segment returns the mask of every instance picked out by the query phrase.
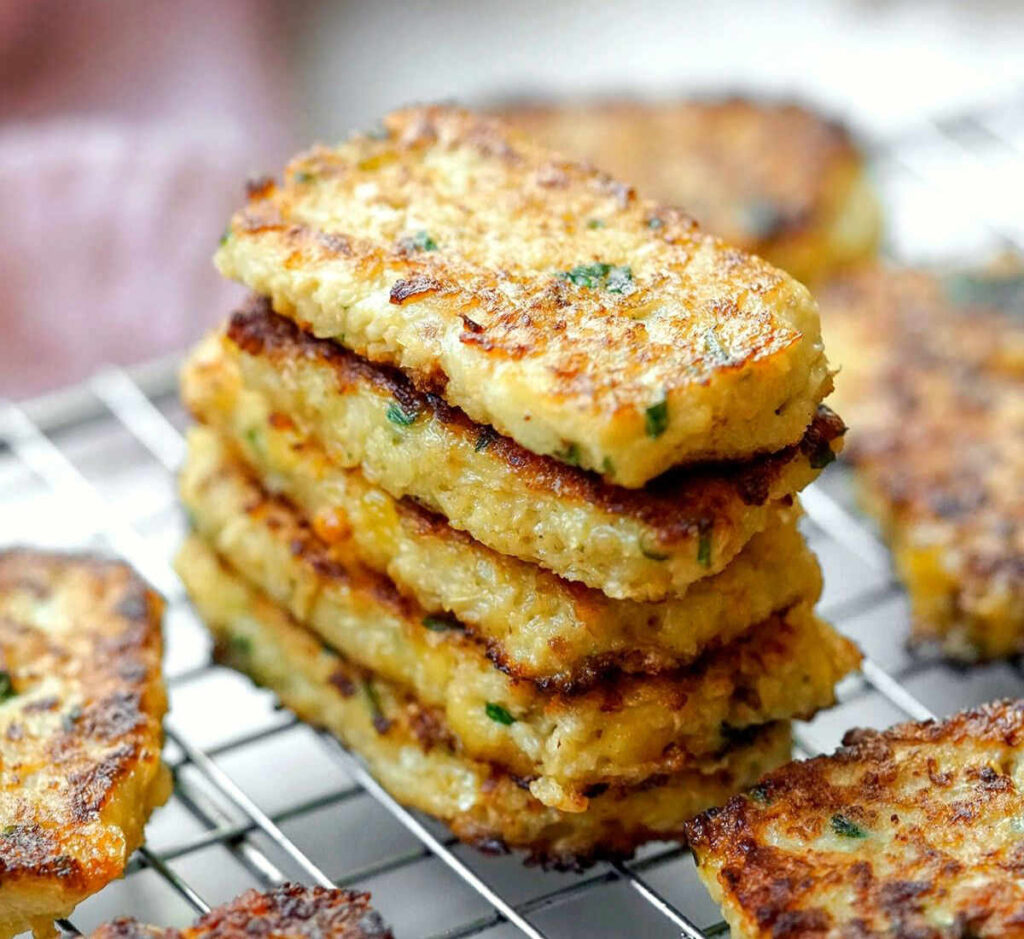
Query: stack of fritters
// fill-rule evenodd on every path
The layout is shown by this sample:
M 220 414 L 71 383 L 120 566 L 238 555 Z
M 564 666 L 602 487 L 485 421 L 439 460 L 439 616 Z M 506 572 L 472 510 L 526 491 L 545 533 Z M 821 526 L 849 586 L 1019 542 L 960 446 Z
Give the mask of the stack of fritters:
M 703 234 L 682 213 L 640 200 L 627 185 L 550 155 L 495 123 L 453 109 L 417 109 L 392 115 L 381 135 L 357 137 L 336 150 L 317 149 L 291 163 L 284 183 L 260 182 L 224 237 L 217 264 L 258 294 L 195 352 L 184 372 L 184 399 L 203 426 L 192 431 L 181 489 L 196 529 L 178 565 L 225 658 L 271 688 L 301 716 L 329 728 L 358 753 L 395 797 L 447 821 L 461 838 L 484 845 L 524 848 L 540 861 L 568 865 L 628 852 L 646 839 L 682 836 L 683 821 L 786 760 L 790 720 L 832 703 L 835 683 L 859 662 L 856 650 L 813 615 L 821 576 L 796 527 L 794 492 L 810 482 L 838 451 L 844 425 L 819 401 L 832 387 L 813 302 L 801 285 L 762 262 Z
M 989 658 L 1024 653 L 1024 318 L 1011 312 L 1024 293 L 1019 271 L 966 273 L 943 279 L 927 273 L 877 267 L 831 283 L 821 295 L 826 328 L 842 368 L 837 393 L 855 431 L 849 450 L 866 507 L 882 522 L 912 600 L 915 639 L 939 642 L 947 655 L 962 659 Z

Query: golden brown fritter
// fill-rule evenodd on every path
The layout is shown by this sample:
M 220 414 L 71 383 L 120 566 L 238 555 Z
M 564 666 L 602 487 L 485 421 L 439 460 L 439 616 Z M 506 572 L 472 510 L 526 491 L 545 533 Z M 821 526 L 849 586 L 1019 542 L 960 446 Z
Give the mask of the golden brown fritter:
M 194 413 L 211 426 L 191 429 L 189 443 L 190 463 L 208 465 L 241 460 L 263 487 L 293 502 L 335 554 L 352 558 L 390 577 L 398 588 L 435 616 L 453 615 L 487 643 L 488 656 L 505 672 L 563 690 L 588 687 L 611 670 L 658 673 L 689 663 L 709 645 L 729 641 L 775 612 L 801 602 L 815 602 L 821 590 L 821 572 L 798 527 L 799 507 L 782 508 L 721 573 L 695 582 L 681 597 L 654 603 L 610 599 L 599 591 L 566 581 L 532 564 L 496 553 L 408 499 L 395 500 L 356 470 L 336 467 L 316 442 L 302 437 L 282 414 L 270 412 L 260 396 L 207 383 L 189 401 Z
M 467 757 L 441 711 L 423 703 L 393 682 L 346 661 L 220 562 L 200 538 L 192 536 L 180 554 L 176 565 L 198 610 L 215 637 L 218 657 L 271 689 L 302 719 L 327 729 L 366 761 L 372 773 L 399 802 L 444 820 L 460 839 L 490 853 L 512 849 L 524 850 L 531 861 L 550 867 L 580 869 L 600 859 L 628 857 L 644 841 L 682 838 L 684 822 L 698 812 L 729 797 L 790 757 L 790 734 L 787 722 L 778 722 L 740 736 L 709 767 L 653 776 L 633 786 L 600 786 L 590 789 L 586 812 L 567 812 L 543 804 L 530 793 L 527 780 L 490 763 Z
M 749 792 L 695 819 L 686 827 L 702 879 L 721 905 L 736 937 L 904 937 L 916 939 L 1024 936 L 1024 701 L 1003 701 L 958 714 L 943 722 L 907 723 L 885 731 L 851 730 L 836 754 L 791 764 L 770 774 Z
M 855 428 L 849 451 L 867 509 L 879 519 L 892 544 L 897 567 L 911 594 L 915 639 L 938 641 L 948 655 L 965 659 L 1012 655 L 1024 649 L 1024 319 L 979 305 L 984 278 L 941 280 L 925 273 L 878 269 L 832 283 L 821 295 L 826 328 L 842 366 L 836 393 Z M 1006 299 L 995 280 L 988 295 Z M 971 301 L 966 305 L 954 301 L 963 294 Z
M 202 916 L 194 925 L 181 930 L 144 925 L 133 919 L 120 919 L 100 927 L 91 934 L 91 939 L 393 939 L 393 934 L 370 904 L 369 893 L 286 883 L 266 893 L 251 890 Z
M 503 766 L 530 781 L 530 791 L 544 803 L 579 812 L 587 806 L 586 792 L 596 785 L 637 783 L 657 773 L 709 765 L 738 732 L 770 721 L 808 715 L 834 701 L 834 684 L 860 663 L 854 646 L 816 618 L 806 603 L 769 618 L 726 646 L 715 648 L 684 669 L 655 676 L 616 675 L 582 693 L 555 692 L 503 674 L 487 657 L 486 647 L 451 616 L 439 620 L 398 591 L 390 579 L 332 553 L 288 502 L 268 496 L 236 466 L 187 462 L 181 480 L 182 496 L 198 531 L 230 566 L 323 640 L 358 665 L 411 690 L 424 703 L 444 711 L 447 722 L 468 754 Z
M 318 440 L 334 463 L 343 467 L 359 466 L 364 476 L 396 498 L 410 497 L 497 552 L 533 562 L 620 599 L 655 600 L 682 593 L 692 582 L 723 570 L 755 533 L 763 529 L 776 508 L 815 478 L 841 448 L 844 424 L 823 405 L 799 444 L 743 464 L 714 465 L 675 471 L 642 490 L 628 490 L 549 457 L 540 457 L 468 418 L 433 395 L 419 393 L 397 372 L 370 364 L 332 342 L 312 338 L 260 303 L 232 317 L 226 335 L 201 345 L 185 369 L 183 394 L 187 403 L 211 398 L 204 384 L 229 391 L 239 370 L 245 387 L 259 394 L 273 412 L 285 415 L 304 435 Z
M 536 453 L 562 457 L 624 486 L 639 487 L 677 464 L 710 459 L 742 459 L 797 443 L 832 383 L 820 340 L 817 307 L 804 287 L 765 262 L 702 233 L 687 215 L 638 198 L 628 185 L 552 154 L 490 118 L 433 106 L 388 115 L 383 136 L 358 136 L 335 149 L 317 148 L 291 162 L 282 185 L 269 180 L 250 188 L 248 205 L 233 218 L 216 257 L 219 270 L 271 299 L 275 308 L 318 336 L 333 338 L 368 360 L 399 367 L 419 385 Z
M 74 906 L 122 874 L 129 856 L 140 844 L 148 814 L 169 795 L 169 777 L 161 761 L 162 722 L 166 701 L 160 668 L 162 600 L 126 565 L 90 557 L 13 549 L 0 552 L 0 927 L 0 936 L 8 937 L 29 929 L 49 935 L 53 919 L 69 915 Z
M 866 174 L 865 161 L 846 129 L 799 105 L 732 98 L 659 102 L 627 100 L 511 106 L 500 112 L 508 122 L 556 150 L 593 161 L 599 167 L 634 183 L 642 193 L 685 209 L 706 229 L 729 243 L 759 255 L 805 282 L 817 281 L 838 269 L 874 256 L 881 236 L 881 211 Z

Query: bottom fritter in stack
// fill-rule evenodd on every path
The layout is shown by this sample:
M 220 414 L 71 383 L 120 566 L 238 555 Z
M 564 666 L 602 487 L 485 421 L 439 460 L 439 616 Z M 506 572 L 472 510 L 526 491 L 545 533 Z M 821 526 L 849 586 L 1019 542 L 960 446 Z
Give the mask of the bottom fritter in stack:
M 379 389 L 397 377 L 359 361 L 366 378 L 355 386 L 338 372 L 341 349 L 303 335 L 258 304 L 198 348 L 184 372 L 184 400 L 203 425 L 192 429 L 180 489 L 194 529 L 178 560 L 178 571 L 217 641 L 218 656 L 270 689 L 299 716 L 338 735 L 398 800 L 446 821 L 460 838 L 488 849 L 519 848 L 541 863 L 576 868 L 598 858 L 627 855 L 646 840 L 682 838 L 684 821 L 748 786 L 790 757 L 790 718 L 810 715 L 833 701 L 835 683 L 859 663 L 857 651 L 812 612 L 821 587 L 819 568 L 797 528 L 799 506 L 783 498 L 729 565 L 660 602 L 618 600 L 486 546 L 408 498 L 398 498 L 333 456 L 311 431 L 310 414 Z M 832 447 L 827 423 L 810 445 L 766 459 L 756 476 L 813 477 L 823 447 Z M 693 474 L 671 496 L 688 510 L 703 498 L 725 513 L 724 481 Z M 384 386 L 410 411 L 429 407 L 411 387 Z M 586 474 L 548 459 L 567 478 Z M 299 383 L 319 377 L 320 396 Z M 254 382 L 261 369 L 273 372 L 274 382 Z

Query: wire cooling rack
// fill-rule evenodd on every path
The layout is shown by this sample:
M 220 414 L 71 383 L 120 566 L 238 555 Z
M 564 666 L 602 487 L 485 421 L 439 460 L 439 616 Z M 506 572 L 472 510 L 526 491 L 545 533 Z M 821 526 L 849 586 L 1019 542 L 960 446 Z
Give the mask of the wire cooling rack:
M 210 664 L 208 640 L 168 563 L 186 530 L 175 496 L 174 474 L 182 459 L 186 417 L 176 399 L 177 357 L 128 370 L 106 369 L 83 385 L 18 405 L 0 401 L 0 542 L 106 550 L 128 558 L 168 599 L 166 670 L 171 700 L 166 757 L 175 774 L 175 793 L 147 828 L 147 845 L 130 860 L 126 877 L 82 904 L 60 928 L 71 936 L 121 914 L 160 924 L 179 924 L 253 886 L 265 888 L 285 880 L 364 887 L 400 937 L 695 937 L 728 932 L 696 878 L 688 851 L 672 845 L 650 845 L 628 864 L 601 865 L 580 876 L 527 869 L 516 856 L 488 859 L 457 843 L 442 825 L 399 807 L 333 738 L 304 726 L 241 676 Z M 797 728 L 801 756 L 832 749 L 850 726 L 883 727 L 908 717 L 923 718 L 1024 690 L 1018 665 L 1003 662 L 962 671 L 904 650 L 908 605 L 890 572 L 888 554 L 851 507 L 848 469 L 834 467 L 804 495 L 808 538 L 820 557 L 827 577 L 821 612 L 866 650 L 865 670 L 840 685 L 838 706 Z M 927 123 L 872 149 L 875 176 L 891 219 L 889 254 L 907 260 L 978 259 L 1024 244 L 1024 94 L 1019 100 Z

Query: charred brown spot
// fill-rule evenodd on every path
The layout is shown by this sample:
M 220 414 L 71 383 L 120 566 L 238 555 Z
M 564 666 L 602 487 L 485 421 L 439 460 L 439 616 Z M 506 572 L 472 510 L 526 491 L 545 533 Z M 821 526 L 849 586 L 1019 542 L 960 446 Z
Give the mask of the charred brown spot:
M 396 305 L 400 305 L 412 298 L 419 297 L 441 290 L 443 285 L 440 281 L 426 275 L 417 275 L 410 278 L 397 280 L 393 285 L 390 292 L 389 303 Z
M 276 181 L 273 176 L 265 175 L 247 180 L 245 186 L 245 194 L 248 200 L 253 201 L 262 200 L 267 198 L 272 194 L 276 187 Z

